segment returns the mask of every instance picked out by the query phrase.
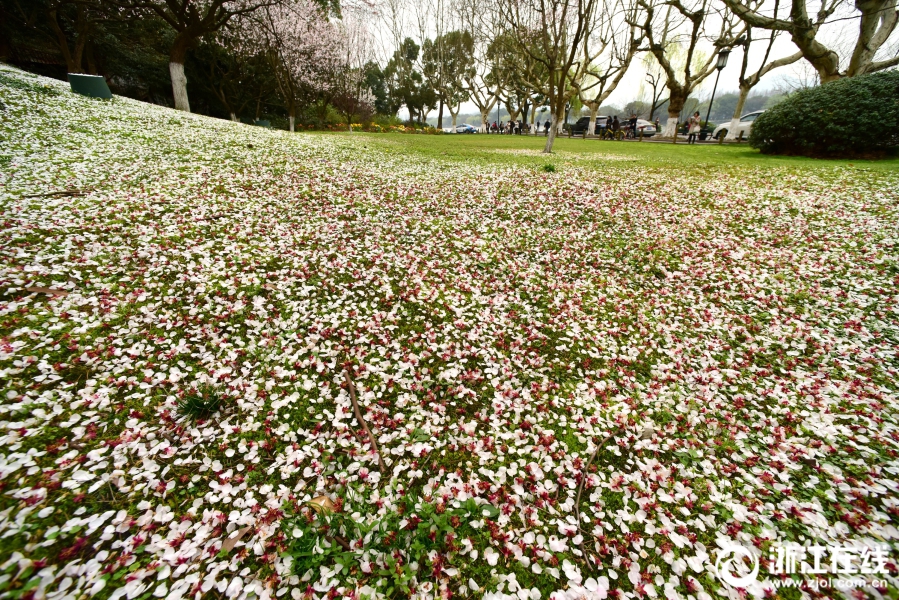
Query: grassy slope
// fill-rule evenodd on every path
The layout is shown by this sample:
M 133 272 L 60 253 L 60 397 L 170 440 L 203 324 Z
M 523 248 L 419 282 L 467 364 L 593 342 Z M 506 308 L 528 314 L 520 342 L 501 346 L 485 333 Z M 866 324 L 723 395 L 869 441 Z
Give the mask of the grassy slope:
M 2 192 L 0 358 L 5 391 L 0 408 L 0 555 L 22 559 L 1 564 L 0 594 L 51 593 L 184 597 L 194 588 L 231 597 L 356 589 L 375 596 L 432 595 L 435 585 L 465 597 L 488 591 L 585 594 L 596 587 L 677 595 L 723 592 L 710 570 L 723 539 L 811 542 L 896 540 L 897 509 L 897 207 L 895 162 L 861 166 L 761 157 L 736 148 L 618 144 L 561 140 L 552 159 L 531 151 L 540 141 L 503 137 L 287 135 L 124 101 L 101 102 L 75 97 L 53 82 L 5 69 L 0 75 Z M 389 470 L 381 476 L 340 381 L 343 364 L 352 369 Z M 301 506 L 322 493 L 343 504 L 327 531 Z M 589 472 L 580 506 L 585 557 L 574 528 L 578 483 Z M 204 396 L 222 409 L 214 415 L 196 414 Z M 221 550 L 226 536 L 245 532 L 234 550 Z M 65 291 L 57 297 L 27 289 L 37 286 Z M 362 544 L 344 550 L 332 535 Z

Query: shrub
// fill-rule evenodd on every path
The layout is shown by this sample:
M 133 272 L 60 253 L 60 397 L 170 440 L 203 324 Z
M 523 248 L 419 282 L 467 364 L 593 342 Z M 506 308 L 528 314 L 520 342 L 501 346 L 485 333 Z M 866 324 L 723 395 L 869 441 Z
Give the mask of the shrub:
M 749 139 L 750 145 L 767 154 L 784 154 L 817 157 L 867 157 L 881 155 L 887 150 L 899 147 L 899 71 L 889 71 L 851 78 L 846 78 L 817 87 L 797 92 L 758 117 L 753 124 Z

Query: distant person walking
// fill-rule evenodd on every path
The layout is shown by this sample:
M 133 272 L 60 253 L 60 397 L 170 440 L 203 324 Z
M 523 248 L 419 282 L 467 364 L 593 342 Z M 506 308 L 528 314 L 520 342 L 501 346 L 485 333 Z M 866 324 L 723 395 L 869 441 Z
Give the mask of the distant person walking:
M 548 133 L 551 123 L 552 122 L 548 119 L 544 124 L 544 128 L 545 136 L 549 137 L 548 136 Z
M 695 144 L 697 136 L 701 130 L 701 119 L 700 114 L 697 110 L 689 120 L 689 127 L 688 144 Z
M 629 124 L 633 138 L 637 138 L 637 125 L 638 119 L 636 114 L 632 112 L 632 115 L 629 121 Z
M 617 134 L 620 130 L 621 125 L 617 115 L 615 115 L 612 122 L 612 127 L 613 135 L 617 135 Z

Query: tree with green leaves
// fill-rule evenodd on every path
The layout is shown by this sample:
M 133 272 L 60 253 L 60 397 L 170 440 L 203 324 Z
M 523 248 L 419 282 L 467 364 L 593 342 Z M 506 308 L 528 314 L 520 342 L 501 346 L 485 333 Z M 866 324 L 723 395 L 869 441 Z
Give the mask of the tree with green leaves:
M 204 76 L 199 78 L 199 83 L 218 100 L 232 121 L 237 122 L 246 108 L 252 104 L 259 104 L 263 95 L 275 88 L 275 82 L 264 53 L 259 45 L 253 42 L 253 37 L 245 29 L 253 24 L 241 20 L 232 27 L 228 27 L 205 38 L 195 54 L 196 62 L 205 67 Z
M 176 33 L 171 45 L 169 59 L 169 68 L 175 105 L 175 109 L 190 112 L 190 108 L 184 64 L 189 51 L 196 47 L 203 37 L 219 31 L 235 18 L 253 13 L 261 8 L 274 6 L 283 0 L 105 0 L 122 8 L 134 10 L 136 13 L 151 12 L 168 24 Z
M 391 95 L 386 76 L 383 69 L 374 61 L 368 61 L 364 68 L 364 83 L 373 95 L 375 111 L 379 114 L 386 115 L 396 115 L 403 103 L 395 97 Z
M 425 40 L 422 47 L 423 74 L 440 100 L 450 113 L 454 129 L 461 105 L 470 98 L 463 82 L 474 74 L 474 40 L 468 31 L 452 31 L 436 37 L 433 41 Z M 437 118 L 442 122 L 442 114 Z
M 406 37 L 395 52 L 383 71 L 388 96 L 393 99 L 390 105 L 407 106 L 411 123 L 422 119 L 427 108 L 433 109 L 437 103 L 437 97 L 433 89 L 428 86 L 416 64 L 421 48 L 412 38 Z
M 99 0 L 5 0 L 3 4 L 5 13 L 15 26 L 36 34 L 58 49 L 69 73 L 85 73 L 85 64 L 89 73 L 96 74 L 97 70 L 90 50 L 99 24 L 119 17 L 121 12 Z

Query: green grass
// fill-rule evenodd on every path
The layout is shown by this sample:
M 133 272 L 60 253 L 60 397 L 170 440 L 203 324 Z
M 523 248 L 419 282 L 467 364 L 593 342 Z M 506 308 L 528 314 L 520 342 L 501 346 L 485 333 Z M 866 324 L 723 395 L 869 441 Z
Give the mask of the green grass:
M 389 154 L 407 155 L 477 164 L 501 164 L 518 165 L 542 171 L 545 165 L 552 164 L 559 169 L 568 163 L 572 166 L 585 162 L 594 168 L 606 161 L 613 161 L 616 166 L 626 166 L 629 161 L 640 167 L 685 167 L 725 169 L 730 166 L 749 167 L 794 167 L 804 169 L 854 168 L 860 171 L 871 170 L 899 170 L 899 155 L 878 161 L 858 160 L 831 160 L 796 157 L 763 155 L 746 144 L 699 144 L 622 141 L 618 142 L 561 137 L 556 140 L 550 164 L 542 152 L 545 142 L 545 137 L 497 135 L 429 135 L 340 133 L 318 133 L 317 135 L 364 138 L 366 146 L 379 148 Z
M 378 134 L 291 134 L 187 115 L 124 100 L 91 102 L 30 76 L 0 91 L 16 120 L 0 123 L 11 173 L 3 199 L 8 224 L 0 233 L 7 263 L 0 298 L 0 354 L 7 377 L 0 427 L 12 442 L 0 454 L 31 457 L 0 483 L 0 556 L 20 552 L 53 568 L 104 555 L 64 593 L 85 596 L 98 578 L 109 581 L 96 600 L 142 578 L 155 583 L 136 598 L 153 596 L 159 564 L 181 562 L 163 527 L 205 526 L 204 552 L 190 555 L 190 574 L 229 563 L 229 578 L 266 581 L 284 555 L 297 560 L 285 576 L 313 570 L 313 580 L 279 584 L 302 593 L 326 569 L 341 567 L 340 584 L 371 586 L 387 597 L 406 598 L 412 581 L 434 583 L 435 552 L 459 573 L 442 578 L 457 598 L 478 598 L 509 574 L 546 596 L 569 585 L 546 570 L 554 561 L 578 563 L 585 578 L 615 569 L 608 554 L 598 570 L 569 547 L 539 556 L 542 575 L 507 556 L 490 566 L 485 553 L 534 535 L 559 535 L 558 520 L 573 517 L 579 479 L 593 444 L 604 443 L 588 468 L 603 480 L 584 494 L 578 510 L 594 524 L 634 510 L 634 500 L 683 483 L 691 492 L 646 512 L 674 515 L 708 549 L 737 516 L 734 504 L 754 504 L 761 521 L 741 523 L 745 534 L 759 537 L 782 501 L 813 502 L 829 527 L 843 516 L 873 518 L 861 536 L 897 521 L 888 494 L 871 493 L 872 470 L 894 468 L 895 403 L 865 396 L 895 397 L 894 314 L 897 164 L 767 157 L 744 146 L 695 146 L 561 138 L 553 155 L 541 154 L 544 138 Z M 345 360 L 367 371 L 358 381 L 388 468 L 377 476 L 364 434 L 337 420 L 340 366 Z M 172 525 L 123 526 L 111 537 L 74 519 L 121 511 L 124 525 L 162 504 L 173 509 Z M 0 571 L 0 597 L 22 597 L 39 584 L 52 593 L 58 583 L 17 562 Z M 229 533 L 220 518 L 239 510 L 275 532 L 264 539 L 250 531 L 240 547 L 214 554 Z M 770 527 L 782 539 L 818 539 L 816 528 L 788 514 Z M 630 549 L 629 531 L 663 544 L 666 537 L 635 522 L 630 530 L 603 525 L 603 536 Z M 343 509 L 306 520 L 303 505 L 324 492 Z M 749 482 L 765 470 L 787 474 L 794 483 L 783 490 Z M 22 293 L 23 284 L 70 289 L 65 298 Z M 218 492 L 226 481 L 255 497 L 242 505 Z M 814 415 L 835 420 L 829 446 L 813 445 L 822 435 Z M 70 188 L 94 190 L 81 198 L 25 197 Z M 660 555 L 649 551 L 639 566 L 674 573 Z M 844 399 L 807 389 L 807 383 L 832 385 Z M 529 485 L 522 474 L 532 461 L 544 472 Z M 498 391 L 530 392 L 527 402 L 496 397 Z M 450 547 L 469 537 L 478 559 Z M 711 593 L 720 584 L 706 571 L 695 575 Z M 691 523 L 698 510 L 714 518 L 714 528 Z M 84 473 L 110 474 L 102 485 L 81 481 Z M 840 470 L 840 480 L 815 470 L 824 462 Z M 362 565 L 380 555 L 379 569 L 363 576 Z M 714 383 L 715 398 L 700 398 L 695 390 Z M 335 538 L 365 541 L 349 552 Z M 635 591 L 626 575 L 612 589 Z M 466 397 L 455 390 L 466 369 Z M 843 331 L 849 317 L 862 329 Z M 439 375 L 459 366 L 459 377 Z

